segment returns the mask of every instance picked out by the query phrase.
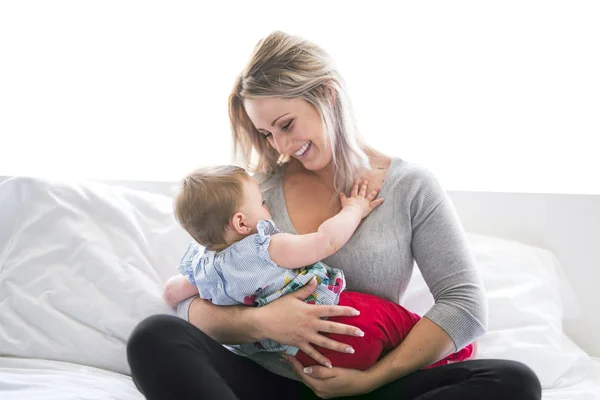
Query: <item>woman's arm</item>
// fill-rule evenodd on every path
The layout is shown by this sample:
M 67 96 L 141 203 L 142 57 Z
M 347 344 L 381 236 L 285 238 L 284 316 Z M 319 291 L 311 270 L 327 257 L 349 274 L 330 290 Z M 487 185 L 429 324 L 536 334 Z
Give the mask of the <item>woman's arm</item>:
M 322 223 L 319 227 L 317 232 L 303 235 L 295 235 L 283 233 L 272 236 L 268 249 L 270 259 L 280 266 L 292 269 L 300 268 L 312 264 L 332 255 L 345 245 L 357 228 L 361 220 L 365 217 L 375 208 L 383 202 L 383 198 L 375 199 L 381 188 L 377 187 L 366 197 L 367 181 L 362 182 L 360 191 L 358 181 L 353 186 L 350 199 L 341 193 L 342 209 L 338 214 Z
M 414 258 L 435 300 L 435 304 L 415 326 L 400 345 L 372 368 L 372 378 L 379 386 L 430 364 L 466 346 L 484 333 L 487 325 L 487 304 L 481 280 L 476 270 L 475 261 L 468 246 L 468 240 L 449 198 L 434 176 L 425 168 L 417 167 L 404 179 L 411 179 L 403 184 L 412 189 L 412 193 L 401 192 L 405 197 L 403 201 L 411 205 L 409 209 L 401 210 L 411 222 L 411 246 Z
M 303 368 L 299 361 L 293 357 L 285 356 L 292 367 L 305 384 L 309 386 L 319 397 L 324 399 L 358 395 L 370 392 L 388 383 L 411 373 L 442 358 L 447 354 L 452 351 L 453 343 L 449 336 L 438 326 L 424 317 L 418 322 L 400 345 L 369 369 L 365 371 L 340 368 L 326 368 L 318 366 Z
M 191 303 L 188 313 L 188 318 L 190 322 L 219 343 L 226 344 L 238 344 L 255 342 L 268 338 L 280 343 L 297 347 L 323 365 L 332 363 L 313 348 L 313 344 L 336 351 L 345 352 L 347 345 L 325 337 L 322 333 L 333 333 L 360 336 L 361 332 L 355 327 L 322 319 L 324 317 L 358 315 L 358 311 L 350 307 L 338 306 L 311 305 L 304 302 L 307 297 L 314 292 L 317 286 L 316 279 L 312 279 L 309 283 L 299 290 L 284 296 L 263 307 L 233 306 L 216 306 L 207 301 L 197 298 Z
M 409 235 L 414 258 L 435 300 L 435 304 L 412 329 L 400 345 L 366 371 L 313 367 L 308 380 L 296 360 L 290 360 L 296 370 L 304 374 L 303 379 L 316 393 L 325 398 L 359 394 L 371 391 L 389 382 L 407 375 L 435 362 L 471 343 L 485 332 L 487 324 L 487 304 L 482 283 L 476 269 L 474 259 L 468 247 L 467 238 L 449 199 L 432 174 L 421 168 L 415 168 L 405 173 L 395 189 L 394 203 L 398 205 L 396 226 L 399 236 Z
M 448 334 L 436 324 L 427 318 L 422 318 L 413 328 L 399 346 L 377 363 L 368 371 L 370 379 L 371 390 L 375 389 L 433 363 L 445 357 L 454 351 L 454 343 Z

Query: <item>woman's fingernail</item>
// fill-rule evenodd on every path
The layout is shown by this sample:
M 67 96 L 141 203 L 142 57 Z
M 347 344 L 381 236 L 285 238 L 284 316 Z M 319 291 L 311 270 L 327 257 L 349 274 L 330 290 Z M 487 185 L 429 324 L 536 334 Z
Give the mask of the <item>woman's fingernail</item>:
M 364 336 L 364 332 L 360 330 L 356 330 L 355 333 L 356 336 L 362 337 Z
M 355 350 L 351 347 L 347 347 L 346 350 L 347 353 L 354 354 Z
M 329 363 L 325 363 L 325 366 L 328 368 L 332 368 L 332 364 L 328 362 Z
M 360 315 L 360 311 L 356 310 L 353 310 L 352 313 L 352 315 Z
M 312 369 L 311 367 L 307 367 L 303 369 L 303 372 L 307 374 L 311 374 L 313 370 Z

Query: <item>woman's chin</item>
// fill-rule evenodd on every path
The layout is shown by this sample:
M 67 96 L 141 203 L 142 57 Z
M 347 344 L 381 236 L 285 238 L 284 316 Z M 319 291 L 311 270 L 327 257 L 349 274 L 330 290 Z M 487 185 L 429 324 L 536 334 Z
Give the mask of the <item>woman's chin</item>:
M 324 169 L 329 165 L 331 160 L 316 159 L 314 160 L 299 160 L 297 159 L 302 165 L 305 169 L 314 172 L 320 171 Z

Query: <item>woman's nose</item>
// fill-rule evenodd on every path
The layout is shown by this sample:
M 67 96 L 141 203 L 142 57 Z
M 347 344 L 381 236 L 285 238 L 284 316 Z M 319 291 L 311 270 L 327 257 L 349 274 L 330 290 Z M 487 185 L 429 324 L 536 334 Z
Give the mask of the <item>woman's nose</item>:
M 285 154 L 289 149 L 289 140 L 283 134 L 273 133 L 273 138 L 276 150 L 281 154 Z

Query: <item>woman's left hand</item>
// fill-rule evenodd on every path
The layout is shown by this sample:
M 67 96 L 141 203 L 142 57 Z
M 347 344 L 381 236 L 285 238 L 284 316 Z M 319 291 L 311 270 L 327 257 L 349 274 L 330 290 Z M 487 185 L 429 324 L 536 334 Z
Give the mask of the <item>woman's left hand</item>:
M 333 367 L 329 368 L 323 366 L 315 365 L 308 368 L 306 373 L 301 363 L 294 356 L 284 355 L 294 370 L 306 385 L 313 390 L 316 395 L 324 399 L 347 396 L 357 395 L 369 392 L 375 388 L 369 387 L 369 381 L 366 371 Z

